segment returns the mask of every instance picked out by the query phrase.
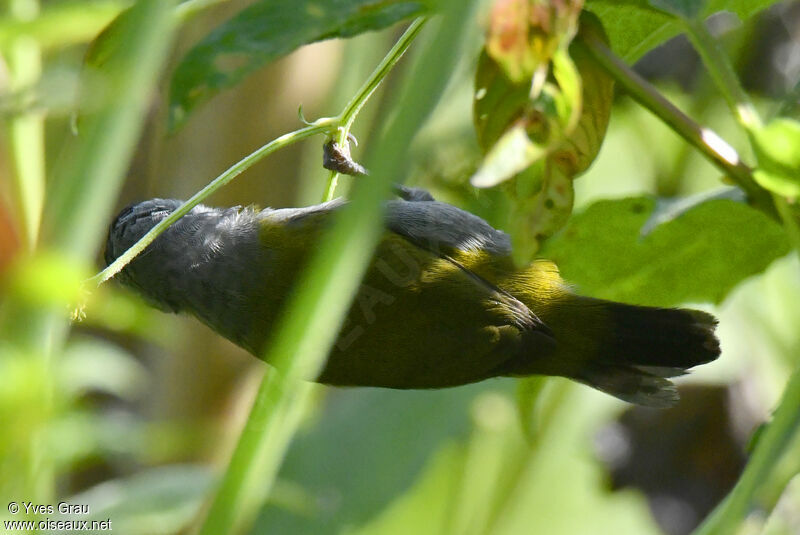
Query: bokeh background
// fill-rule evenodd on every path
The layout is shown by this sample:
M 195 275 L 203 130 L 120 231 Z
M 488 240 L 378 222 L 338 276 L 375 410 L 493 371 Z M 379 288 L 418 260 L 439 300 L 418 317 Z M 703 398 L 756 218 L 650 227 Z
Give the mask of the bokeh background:
M 542 383 L 543 400 L 523 423 L 515 401 L 520 388 L 514 379 L 497 379 L 466 387 L 435 391 L 316 388 L 313 405 L 292 444 L 276 484 L 251 533 L 413 533 L 688 534 L 733 486 L 746 460 L 749 438 L 775 405 L 790 373 L 800 362 L 800 265 L 789 255 L 740 285 L 718 308 L 695 302 L 719 315 L 723 357 L 680 380 L 683 402 L 668 412 L 635 408 L 582 386 L 553 378 Z M 117 534 L 187 533 L 232 448 L 266 366 L 190 318 L 159 313 L 114 284 L 106 284 L 92 296 L 57 366 L 4 353 L 0 366 L 0 498 L 20 501 L 39 492 L 41 457 L 26 454 L 34 441 L 56 477 L 51 495 L 92 506 L 93 516 L 114 519 Z M 155 197 L 186 199 L 226 168 L 267 141 L 299 126 L 298 105 L 308 119 L 337 113 L 403 30 L 396 26 L 383 31 L 306 46 L 263 69 L 201 108 L 177 133 L 167 136 L 163 125 L 165 81 L 149 101 L 148 118 L 115 211 L 134 201 Z M 576 212 L 597 200 L 643 194 L 684 195 L 717 187 L 720 173 L 670 130 L 623 95 L 617 95 L 604 147 L 591 169 L 576 181 Z M 409 184 L 430 189 L 435 196 L 489 217 L 492 209 L 466 185 L 480 158 L 470 117 L 474 61 L 481 43 L 476 35 L 474 54 L 466 52 L 434 116 L 423 128 L 412 151 Z M 760 109 L 797 105 L 793 92 L 800 73 L 800 2 L 782 2 L 743 24 L 723 13 L 710 20 Z M 298 206 L 320 202 L 327 173 L 321 166 L 321 140 L 314 139 L 271 155 L 207 201 L 214 205 Z M 714 128 L 739 149 L 745 145 L 687 40 L 678 36 L 644 56 L 635 67 L 692 117 Z M 36 98 L 47 105 L 46 144 L 48 171 L 58 163 L 71 132 L 70 97 L 75 94 L 86 43 L 124 3 L 97 2 L 95 15 L 81 19 L 72 44 L 44 48 L 44 65 Z M 21 247 L 10 184 L 7 128 L 0 133 L 0 269 L 10 269 Z M 402 63 L 370 102 L 354 127 L 360 158 L 387 115 L 386 108 L 407 70 Z M 789 484 L 772 516 L 752 517 L 752 533 L 800 533 L 800 480 Z M 183 27 L 168 60 L 173 65 L 194 42 L 247 3 L 233 0 L 209 10 Z M 10 113 L 14 104 L 4 96 L 4 66 L 0 62 L 0 113 Z M 533 444 L 526 437 L 525 426 L 538 430 Z M 30 284 L 59 284 L 55 278 L 35 279 Z M 786 480 L 794 476 L 794 467 L 786 466 Z

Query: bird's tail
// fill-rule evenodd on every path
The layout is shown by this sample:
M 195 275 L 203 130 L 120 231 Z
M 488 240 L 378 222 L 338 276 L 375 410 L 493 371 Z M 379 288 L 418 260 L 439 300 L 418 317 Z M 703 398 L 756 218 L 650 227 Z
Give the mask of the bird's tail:
M 531 372 L 565 376 L 583 383 L 628 402 L 654 407 L 670 407 L 678 401 L 678 393 L 669 378 L 685 374 L 689 368 L 715 360 L 720 354 L 719 342 L 714 333 L 717 321 L 712 315 L 701 311 L 686 309 L 669 309 L 629 305 L 591 298 L 570 295 L 554 309 L 556 315 L 542 311 L 543 320 L 553 331 L 557 346 L 555 353 L 547 358 L 538 360 Z
M 578 371 L 574 378 L 593 387 L 629 402 L 656 407 L 666 407 L 674 405 L 678 400 L 677 390 L 668 378 L 685 374 L 689 368 L 715 360 L 720 354 L 719 342 L 714 333 L 717 321 L 712 315 L 697 310 L 656 308 L 628 305 L 610 302 L 601 302 L 610 322 L 610 328 L 598 350 L 582 369 Z

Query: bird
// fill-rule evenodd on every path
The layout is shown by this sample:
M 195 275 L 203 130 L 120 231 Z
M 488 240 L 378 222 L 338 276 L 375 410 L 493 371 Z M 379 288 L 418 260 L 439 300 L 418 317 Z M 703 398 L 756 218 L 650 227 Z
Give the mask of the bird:
M 721 354 L 714 315 L 699 310 L 631 305 L 580 295 L 561 277 L 555 263 L 540 258 L 521 268 L 514 264 L 510 236 L 474 214 L 433 198 L 425 189 L 396 186 L 397 197 L 385 201 L 382 235 L 317 382 L 337 386 L 366 386 L 399 389 L 429 389 L 455 387 L 496 377 L 557 376 L 569 378 L 633 404 L 663 408 L 675 405 L 680 397 L 670 379 L 687 373 L 690 368 L 713 361 Z M 297 208 L 213 207 L 198 205 L 164 231 L 117 275 L 118 281 L 141 295 L 146 302 L 166 312 L 191 314 L 222 336 L 260 358 L 303 268 L 337 214 L 348 202 L 342 198 L 316 205 Z M 109 228 L 104 258 L 108 265 L 184 202 L 158 198 L 132 204 L 121 211 Z

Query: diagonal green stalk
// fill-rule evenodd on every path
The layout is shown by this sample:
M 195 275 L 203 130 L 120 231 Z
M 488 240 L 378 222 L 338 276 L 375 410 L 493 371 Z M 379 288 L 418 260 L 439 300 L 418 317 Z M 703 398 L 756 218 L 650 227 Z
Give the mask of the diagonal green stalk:
M 704 22 L 699 19 L 681 19 L 691 42 L 697 51 L 715 84 L 722 94 L 737 120 L 751 139 L 754 131 L 762 127 L 763 123 L 750 98 L 741 85 L 731 63 L 718 42 L 710 33 Z M 800 224 L 797 213 L 788 205 L 786 200 L 775 194 L 771 196 L 779 217 L 785 228 L 794 248 L 800 253 Z
M 412 138 L 437 101 L 454 66 L 456 46 L 472 11 L 459 2 L 450 0 L 438 24 L 435 36 L 408 79 L 412 81 L 396 107 L 404 112 L 390 123 L 370 160 L 373 175 L 370 179 L 356 182 L 351 204 L 338 214 L 334 227 L 327 233 L 296 286 L 296 292 L 282 315 L 264 359 L 281 371 L 271 371 L 262 383 L 251 412 L 201 531 L 205 535 L 229 533 L 250 521 L 261 498 L 270 489 L 307 400 L 307 386 L 303 381 L 316 376 L 336 338 L 339 329 L 382 232 L 382 201 L 390 194 L 392 182 L 399 180 L 405 170 L 404 161 Z
M 411 24 L 357 92 L 337 118 L 339 127 L 335 137 L 336 144 L 343 146 L 349 142 L 348 137 L 353 124 L 358 114 L 389 72 L 401 58 L 422 28 L 426 21 L 425 17 L 420 17 Z M 339 172 L 331 171 L 323 198 L 323 203 L 333 199 L 338 180 Z
M 577 46 L 584 46 L 592 58 L 627 91 L 629 95 L 659 118 L 694 147 L 713 164 L 742 188 L 747 194 L 752 203 L 774 217 L 775 211 L 771 197 L 752 178 L 751 170 L 741 159 L 735 150 L 717 134 L 710 129 L 699 125 L 670 102 L 654 87 L 639 75 L 619 58 L 597 37 L 587 34 L 576 39 Z

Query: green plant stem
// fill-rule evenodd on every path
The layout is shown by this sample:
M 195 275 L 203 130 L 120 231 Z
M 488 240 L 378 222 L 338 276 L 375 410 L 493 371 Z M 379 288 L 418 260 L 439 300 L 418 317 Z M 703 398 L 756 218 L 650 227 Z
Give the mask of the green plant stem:
M 10 153 L 13 166 L 11 187 L 18 228 L 22 235 L 22 242 L 29 252 L 34 250 L 38 237 L 44 201 L 45 177 L 44 118 L 41 112 L 30 111 L 14 116 L 8 122 L 8 136 Z M 41 53 L 39 43 L 30 36 L 20 35 L 9 44 L 8 49 L 3 51 L 6 58 L 9 71 L 9 84 L 11 91 L 20 91 L 35 86 L 41 75 Z M 38 0 L 14 0 L 9 3 L 9 11 L 16 21 L 26 21 L 34 19 L 39 11 Z
M 709 32 L 704 21 L 698 17 L 689 19 L 680 19 L 687 34 L 712 78 L 739 122 L 747 129 L 757 128 L 761 125 L 761 121 L 748 95 L 743 89 L 731 64 L 719 43 Z
M 391 193 L 391 184 L 405 173 L 405 157 L 412 138 L 437 101 L 453 69 L 456 47 L 472 12 L 463 2 L 451 0 L 442 7 L 444 14 L 438 22 L 438 31 L 408 79 L 414 82 L 407 88 L 396 107 L 404 112 L 390 122 L 373 154 L 373 173 L 370 179 L 356 182 L 351 203 L 338 215 L 334 227 L 326 234 L 295 287 L 297 289 L 282 315 L 264 359 L 281 371 L 272 371 L 264 381 L 201 531 L 205 535 L 228 533 L 252 519 L 255 512 L 247 491 L 257 486 L 263 489 L 261 495 L 269 490 L 297 425 L 297 413 L 301 413 L 307 398 L 303 381 L 317 376 L 335 339 L 382 232 L 382 201 Z
M 401 58 L 421 30 L 427 19 L 421 16 L 412 23 L 394 45 L 345 107 L 342 112 L 336 119 L 339 126 L 336 135 L 336 143 L 341 147 L 350 142 L 348 138 L 353 124 L 358 114 L 386 76 Z M 331 170 L 323 198 L 323 203 L 333 199 L 338 180 L 339 173 Z
M 780 403 L 773 416 L 772 420 L 763 432 L 749 461 L 732 492 L 726 498 L 694 533 L 694 535 L 723 535 L 734 533 L 745 517 L 754 496 L 764 480 L 768 477 L 800 425 L 800 371 L 796 371 L 789 380 Z
M 712 130 L 699 125 L 671 103 L 656 89 L 611 52 L 603 42 L 594 36 L 588 35 L 582 37 L 578 43 L 584 45 L 588 53 L 603 68 L 638 102 L 657 116 L 688 142 L 696 148 L 711 162 L 745 191 L 753 204 L 774 216 L 774 209 L 770 195 L 757 185 L 752 177 L 750 168 L 743 162 L 733 148 Z
M 103 270 L 86 282 L 96 285 L 100 285 L 118 273 L 165 230 L 203 200 L 228 183 L 250 167 L 268 155 L 280 149 L 312 136 L 330 131 L 333 123 L 331 119 L 323 119 L 308 126 L 283 135 L 271 141 L 250 154 L 226 170 L 155 226 L 138 241 Z

